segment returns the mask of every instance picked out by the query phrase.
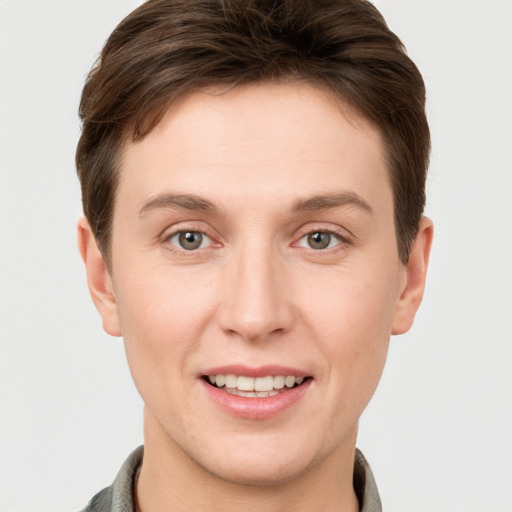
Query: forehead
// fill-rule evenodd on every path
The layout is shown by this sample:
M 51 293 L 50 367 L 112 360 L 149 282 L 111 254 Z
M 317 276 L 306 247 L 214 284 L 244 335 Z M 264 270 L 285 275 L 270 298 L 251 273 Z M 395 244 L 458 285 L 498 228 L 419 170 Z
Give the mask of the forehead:
M 385 187 L 379 188 L 385 196 L 391 195 L 387 177 L 385 152 L 379 130 L 347 105 L 324 90 L 307 84 L 259 83 L 241 86 L 227 90 L 216 87 L 189 94 L 172 103 L 160 122 L 142 141 L 128 143 L 122 152 L 121 173 L 117 196 L 122 196 L 134 204 L 165 189 L 181 192 L 193 191 L 199 195 L 218 194 L 220 200 L 238 197 L 242 192 L 247 199 L 274 195 L 284 201 L 288 192 L 304 196 L 314 193 L 324 193 L 334 186 L 362 190 L 374 187 L 376 181 Z

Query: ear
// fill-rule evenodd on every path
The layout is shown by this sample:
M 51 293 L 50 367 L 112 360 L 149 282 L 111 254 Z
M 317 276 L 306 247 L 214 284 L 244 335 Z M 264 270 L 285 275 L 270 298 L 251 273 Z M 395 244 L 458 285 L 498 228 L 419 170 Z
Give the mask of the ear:
M 117 307 L 112 280 L 104 259 L 97 245 L 96 241 L 89 223 L 84 216 L 78 223 L 78 247 L 86 268 L 88 287 L 93 301 L 102 319 L 103 329 L 109 334 L 113 336 L 121 336 L 121 331 Z
M 420 222 L 418 232 L 414 241 L 411 247 L 409 259 L 403 270 L 404 272 L 404 284 L 402 284 L 402 292 L 396 304 L 392 327 L 392 334 L 396 335 L 406 333 L 412 326 L 415 315 L 422 301 L 424 290 L 429 258 L 433 236 L 433 224 L 431 220 L 424 216 Z

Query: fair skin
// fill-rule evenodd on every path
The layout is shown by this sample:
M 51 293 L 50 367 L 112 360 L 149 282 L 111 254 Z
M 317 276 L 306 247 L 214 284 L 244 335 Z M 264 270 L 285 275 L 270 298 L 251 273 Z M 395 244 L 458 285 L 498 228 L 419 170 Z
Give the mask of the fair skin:
M 351 484 L 358 420 L 377 386 L 385 361 L 390 336 L 409 330 L 422 297 L 432 235 L 432 222 L 423 218 L 407 266 L 399 261 L 393 217 L 393 200 L 381 137 L 376 127 L 317 88 L 303 84 L 259 84 L 239 87 L 220 95 L 217 89 L 190 94 L 173 103 L 158 126 L 147 137 L 124 148 L 114 210 L 111 265 L 109 272 L 85 219 L 79 224 L 79 244 L 87 268 L 90 291 L 108 333 L 124 338 L 129 367 L 144 402 L 145 453 L 137 489 L 139 509 L 144 512 L 207 510 L 288 511 L 356 511 L 359 507 Z M 231 374 L 244 377 L 237 384 L 264 376 L 277 388 L 280 376 L 298 377 L 293 388 L 284 387 L 273 396 L 236 396 L 211 384 L 208 377 Z

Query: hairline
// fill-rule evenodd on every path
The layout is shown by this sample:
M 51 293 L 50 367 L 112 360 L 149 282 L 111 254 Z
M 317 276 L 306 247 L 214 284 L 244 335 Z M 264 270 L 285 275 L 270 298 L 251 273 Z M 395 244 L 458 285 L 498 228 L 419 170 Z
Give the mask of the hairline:
M 396 192 L 393 183 L 393 177 L 391 161 L 391 151 L 385 134 L 377 122 L 355 105 L 325 79 L 298 73 L 294 74 L 290 72 L 277 77 L 242 80 L 235 80 L 230 83 L 212 80 L 200 85 L 194 84 L 172 97 L 163 98 L 147 114 L 140 124 L 145 126 L 146 130 L 140 131 L 140 127 L 135 121 L 135 114 L 124 123 L 115 149 L 113 167 L 114 174 L 113 193 L 108 230 L 95 240 L 110 272 L 112 268 L 112 235 L 114 215 L 120 176 L 122 171 L 125 149 L 128 144 L 140 142 L 146 138 L 160 123 L 173 104 L 186 97 L 200 92 L 214 94 L 217 90 L 219 95 L 225 94 L 236 88 L 251 85 L 280 84 L 288 84 L 309 85 L 324 93 L 349 123 L 356 127 L 358 120 L 363 120 L 375 127 L 379 135 L 383 154 L 387 180 L 391 188 L 392 194 L 395 234 L 395 240 L 400 255 L 400 245 L 396 205 Z M 151 120 L 149 124 L 145 124 L 147 120 Z

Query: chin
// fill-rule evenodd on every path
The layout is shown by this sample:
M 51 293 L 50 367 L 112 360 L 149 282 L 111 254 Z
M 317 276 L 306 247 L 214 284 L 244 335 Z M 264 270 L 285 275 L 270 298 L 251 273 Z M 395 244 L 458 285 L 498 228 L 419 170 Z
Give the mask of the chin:
M 262 460 L 251 461 L 246 457 L 244 462 L 240 463 L 232 460 L 225 460 L 222 464 L 211 467 L 202 467 L 210 474 L 227 482 L 239 485 L 250 486 L 276 486 L 286 484 L 296 479 L 308 470 L 310 464 L 296 460 L 292 460 L 288 457 L 276 464 L 276 458 L 272 457 Z
M 267 486 L 284 485 L 298 478 L 324 459 L 329 455 L 330 450 L 326 447 L 314 442 L 313 436 L 293 440 L 293 434 L 288 436 L 284 435 L 270 435 L 242 437 L 221 440 L 214 446 L 209 445 L 211 449 L 189 454 L 207 473 L 228 482 L 241 485 L 254 486 Z

